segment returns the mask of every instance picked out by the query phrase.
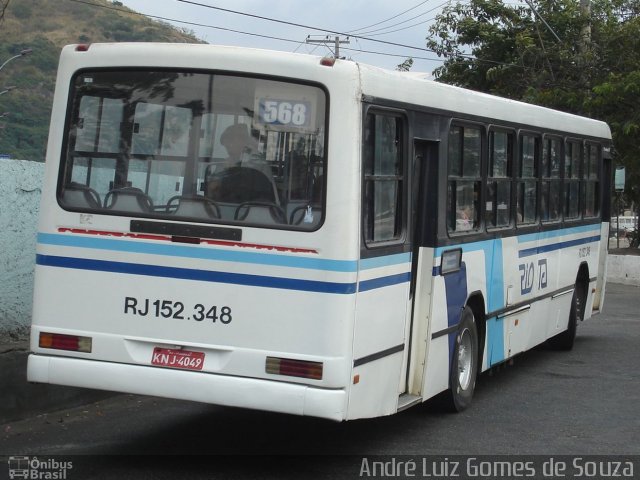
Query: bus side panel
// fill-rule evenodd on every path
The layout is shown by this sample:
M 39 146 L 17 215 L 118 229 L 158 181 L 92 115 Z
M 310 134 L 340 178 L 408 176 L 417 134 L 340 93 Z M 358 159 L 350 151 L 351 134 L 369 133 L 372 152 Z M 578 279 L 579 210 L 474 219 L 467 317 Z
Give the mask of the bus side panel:
M 357 309 L 354 331 L 353 350 L 354 366 L 352 376 L 354 380 L 349 393 L 348 419 L 362 418 L 393 414 L 397 411 L 398 387 L 402 373 L 403 353 L 406 347 L 405 328 L 407 313 L 410 268 L 410 254 L 387 257 L 383 260 L 361 260 Z M 379 268 L 367 268 L 368 265 L 380 262 L 390 264 Z M 399 282 L 391 285 L 383 285 L 390 282 Z
M 607 266 L 607 251 L 610 225 L 607 223 L 602 223 L 601 230 L 601 238 L 598 255 L 598 276 L 596 284 L 596 289 L 594 296 L 592 308 L 588 310 L 592 314 L 598 313 L 603 310 L 606 288 Z
M 446 298 L 445 288 L 443 277 L 438 275 L 433 277 L 432 301 L 430 314 L 432 338 L 429 339 L 430 344 L 427 350 L 426 366 L 424 374 L 423 387 L 423 399 L 428 399 L 447 389 L 449 385 L 449 368 L 443 368 L 443 365 L 449 365 L 448 361 L 449 355 L 449 343 L 446 334 L 433 339 L 433 333 L 447 329 L 447 315 L 446 302 L 442 300 Z
M 431 343 L 428 350 L 427 366 L 424 381 L 424 399 L 429 398 L 449 388 L 449 379 L 452 360 L 454 341 L 460 317 L 470 295 L 478 293 L 487 299 L 487 287 L 491 282 L 490 274 L 492 266 L 492 242 L 482 242 L 462 246 L 463 252 L 461 263 L 461 269 L 444 275 L 440 275 L 441 249 L 437 250 L 433 275 L 433 298 L 431 315 L 432 327 Z

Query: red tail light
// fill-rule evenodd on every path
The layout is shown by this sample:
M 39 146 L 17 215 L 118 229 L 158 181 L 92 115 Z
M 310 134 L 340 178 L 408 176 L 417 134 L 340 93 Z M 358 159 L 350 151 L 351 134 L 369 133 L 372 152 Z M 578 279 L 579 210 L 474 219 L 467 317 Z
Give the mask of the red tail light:
M 266 362 L 266 373 L 313 379 L 318 380 L 322 380 L 323 368 L 323 363 L 318 362 L 288 359 L 273 357 L 267 357 Z
M 90 353 L 92 349 L 92 339 L 88 337 L 87 337 L 41 332 L 39 338 L 39 348 L 46 348 L 70 351 L 76 351 L 86 353 Z

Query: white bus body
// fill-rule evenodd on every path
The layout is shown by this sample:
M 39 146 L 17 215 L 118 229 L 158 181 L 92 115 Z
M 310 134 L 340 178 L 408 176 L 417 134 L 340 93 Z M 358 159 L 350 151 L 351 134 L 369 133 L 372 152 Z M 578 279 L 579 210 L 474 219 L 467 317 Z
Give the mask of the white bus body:
M 573 182 L 581 193 L 577 217 L 568 192 L 566 211 L 549 224 L 542 220 L 544 189 L 556 182 L 570 193 L 572 175 L 525 180 L 511 174 L 505 178 L 508 217 L 502 227 L 488 217 L 499 202 L 490 200 L 487 152 L 499 125 L 514 159 L 531 137 L 535 145 L 556 137 L 563 149 L 582 148 L 606 165 L 611 133 L 604 123 L 339 60 L 334 63 L 311 56 L 206 45 L 95 44 L 67 47 L 62 51 L 52 113 L 39 227 L 28 381 L 119 391 L 340 420 L 389 415 L 459 384 L 472 395 L 475 375 L 564 332 L 565 347 L 573 309 L 585 320 L 602 307 L 607 236 L 605 169 Z M 221 150 L 221 130 L 212 129 L 225 118 L 246 124 L 269 164 L 278 193 L 274 200 L 229 206 L 208 193 Z M 304 135 L 308 178 L 323 191 L 320 198 L 311 199 L 310 186 L 296 203 L 287 172 L 294 172 L 282 143 Z M 459 133 L 462 142 L 479 141 L 478 178 L 448 174 L 445 159 Z M 165 168 L 180 207 L 155 197 L 153 210 L 137 211 L 140 201 L 155 192 L 154 168 Z M 448 223 L 450 200 L 462 204 L 474 188 L 474 216 L 467 227 Z M 225 86 L 228 93 L 179 102 L 193 85 Z M 212 217 L 181 216 L 179 208 L 189 199 L 208 210 Z M 156 145 L 146 150 L 140 137 L 160 124 Z M 134 190 L 135 207 L 116 207 L 114 198 Z M 234 103 L 245 83 L 256 84 L 252 99 Z M 528 217 L 527 197 L 536 207 L 534 221 L 521 225 L 520 211 Z M 167 147 L 170 115 L 183 124 Z M 471 398 L 458 397 L 453 406 L 464 409 Z M 597 214 L 587 208 L 594 188 Z M 173 173 L 192 163 L 195 174 Z M 202 154 L 205 140 L 213 142 L 212 153 Z M 475 349 L 471 359 L 458 344 Z M 98 200 L 82 204 L 97 189 Z M 378 166 L 395 163 L 395 172 Z M 165 106 L 147 106 L 150 98 Z M 374 155 L 370 170 L 365 156 Z

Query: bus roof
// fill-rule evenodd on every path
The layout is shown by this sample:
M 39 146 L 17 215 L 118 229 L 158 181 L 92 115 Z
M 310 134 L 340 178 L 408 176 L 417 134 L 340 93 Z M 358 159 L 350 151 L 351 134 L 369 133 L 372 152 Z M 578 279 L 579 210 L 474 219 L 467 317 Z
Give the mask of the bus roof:
M 359 64 L 363 94 L 381 98 L 386 98 L 448 112 L 454 117 L 458 114 L 465 116 L 475 116 L 500 122 L 516 123 L 524 127 L 541 128 L 547 131 L 554 130 L 607 139 L 611 139 L 611 133 L 608 125 L 604 122 L 543 107 L 470 90 L 437 82 L 415 75 L 407 75 L 403 72 L 390 71 L 363 64 Z
M 460 116 L 464 118 L 475 117 L 521 126 L 605 139 L 612 139 L 607 123 L 542 107 L 436 82 L 423 76 L 388 70 L 352 61 L 338 60 L 333 68 L 335 76 L 341 76 L 349 82 L 360 80 L 359 91 L 366 96 L 405 103 L 448 113 L 453 117 Z M 62 57 L 67 57 L 73 63 L 74 54 L 79 51 L 84 53 L 75 57 L 77 67 L 122 66 L 154 66 L 174 68 L 212 68 L 230 71 L 253 72 L 318 80 L 326 75 L 327 67 L 320 65 L 321 56 L 242 47 L 222 46 L 203 44 L 121 43 L 106 44 L 92 44 L 85 49 L 77 49 L 77 45 L 69 45 L 63 50 Z M 212 60 L 215 51 L 216 58 Z

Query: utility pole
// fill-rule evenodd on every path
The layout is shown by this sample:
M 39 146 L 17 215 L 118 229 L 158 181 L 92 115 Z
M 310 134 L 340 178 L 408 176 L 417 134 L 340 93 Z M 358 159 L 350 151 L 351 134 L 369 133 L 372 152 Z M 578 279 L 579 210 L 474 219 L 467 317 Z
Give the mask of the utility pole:
M 585 22 L 581 30 L 581 38 L 580 47 L 581 53 L 585 54 L 589 52 L 591 44 L 591 0 L 580 0 L 580 7 L 581 17 Z
M 341 44 L 350 44 L 349 36 L 345 38 L 347 39 L 341 40 L 340 36 L 336 36 L 332 39 L 328 35 L 323 39 L 315 39 L 317 40 L 311 39 L 309 35 L 306 39 L 306 43 L 311 44 L 315 43 L 316 44 L 323 44 L 329 46 L 332 42 L 334 45 L 334 56 L 336 59 L 340 59 L 340 55 L 339 50 Z

